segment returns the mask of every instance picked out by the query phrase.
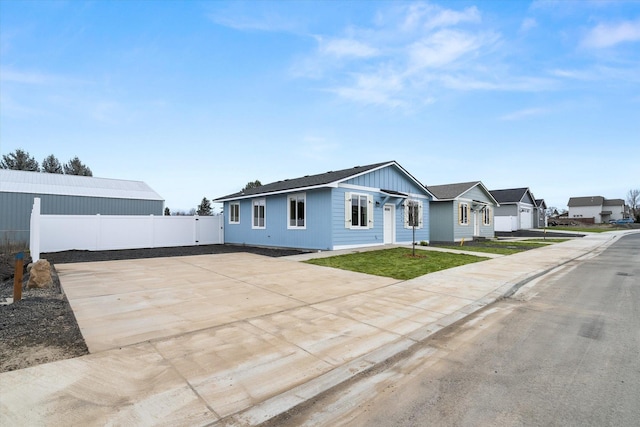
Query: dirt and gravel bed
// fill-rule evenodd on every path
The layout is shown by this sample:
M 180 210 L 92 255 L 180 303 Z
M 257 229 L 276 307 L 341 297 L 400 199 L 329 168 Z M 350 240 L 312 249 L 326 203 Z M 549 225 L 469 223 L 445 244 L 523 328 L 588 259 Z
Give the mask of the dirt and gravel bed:
M 227 245 L 206 245 L 202 246 L 105 251 L 69 251 L 41 254 L 41 259 L 47 259 L 52 265 L 53 286 L 43 289 L 27 289 L 28 275 L 25 270 L 21 300 L 8 305 L 0 305 L 0 372 L 5 372 L 83 355 L 88 354 L 88 350 L 68 301 L 61 287 L 59 278 L 55 270 L 55 264 L 131 259 L 245 252 L 274 257 L 293 255 L 303 253 L 296 250 L 262 248 Z M 0 254 L 0 302 L 13 297 L 13 278 L 15 263 L 12 257 Z

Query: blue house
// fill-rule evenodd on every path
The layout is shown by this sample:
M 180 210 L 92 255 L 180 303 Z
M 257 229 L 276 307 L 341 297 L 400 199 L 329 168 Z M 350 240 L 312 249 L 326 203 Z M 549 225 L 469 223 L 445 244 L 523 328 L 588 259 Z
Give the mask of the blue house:
M 224 243 L 318 250 L 333 250 L 392 244 L 410 244 L 415 237 L 415 241 L 429 241 L 429 202 L 432 196 L 422 184 L 395 161 L 374 164 L 274 182 L 213 200 L 224 203 Z

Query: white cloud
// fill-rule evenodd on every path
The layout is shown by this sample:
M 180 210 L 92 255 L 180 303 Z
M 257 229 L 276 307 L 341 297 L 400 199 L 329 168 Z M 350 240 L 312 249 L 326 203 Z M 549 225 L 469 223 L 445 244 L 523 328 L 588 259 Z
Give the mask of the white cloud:
M 381 105 L 393 107 L 398 107 L 404 104 L 399 96 L 403 89 L 403 81 L 399 75 L 391 73 L 384 74 L 359 74 L 354 76 L 354 83 L 346 86 L 337 87 L 329 90 L 342 97 L 354 101 L 362 102 L 366 104 Z
M 0 81 L 7 82 L 26 84 L 45 84 L 53 80 L 52 76 L 36 72 L 27 72 L 14 70 L 9 68 L 3 67 L 0 71 Z
M 534 28 L 538 25 L 536 20 L 532 18 L 525 18 L 521 24 L 520 29 L 521 32 L 526 32 Z
M 418 41 L 409 46 L 408 50 L 413 68 L 433 68 L 446 66 L 454 62 L 466 54 L 477 50 L 484 44 L 481 37 L 459 31 L 446 29 L 448 30 L 441 30 Z
M 640 41 L 640 19 L 635 21 L 626 21 L 613 24 L 600 24 L 589 31 L 582 41 L 582 46 L 593 48 L 605 48 L 626 42 L 633 42 Z
M 321 53 L 341 57 L 350 57 L 365 58 L 375 56 L 379 53 L 378 49 L 372 47 L 365 43 L 351 39 L 333 39 L 325 41 L 321 38 L 319 38 L 320 47 L 319 48 Z
M 406 16 L 401 28 L 405 31 L 412 31 L 418 29 L 423 29 L 430 30 L 438 28 L 454 26 L 463 23 L 476 23 L 481 21 L 481 16 L 478 10 L 475 6 L 467 8 L 462 11 L 457 11 L 449 9 L 444 9 L 438 5 L 420 3 L 408 6 L 406 10 Z
M 500 120 L 507 121 L 512 121 L 524 119 L 529 117 L 542 115 L 550 112 L 546 109 L 540 108 L 529 108 L 531 109 L 526 109 L 513 112 L 506 114 L 500 117 Z

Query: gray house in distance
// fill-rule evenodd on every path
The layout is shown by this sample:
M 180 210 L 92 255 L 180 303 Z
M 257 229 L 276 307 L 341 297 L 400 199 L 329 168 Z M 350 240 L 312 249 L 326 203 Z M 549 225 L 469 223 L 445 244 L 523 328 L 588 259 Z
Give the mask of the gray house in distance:
M 34 198 L 41 198 L 41 214 L 96 215 L 163 215 L 164 199 L 144 182 L 57 174 L 0 169 L 0 243 L 11 242 L 29 242 L 30 217 Z
M 515 188 L 513 189 L 507 189 L 491 190 L 490 192 L 500 205 L 495 212 L 496 231 L 512 231 L 535 228 L 537 224 L 535 217 L 537 213 L 538 206 L 532 193 L 528 188 Z
M 431 186 L 427 186 L 428 191 L 437 198 L 430 203 L 430 219 L 431 241 L 450 242 L 458 242 L 464 239 L 468 241 L 479 238 L 494 238 L 494 212 L 498 204 L 487 188 L 479 181 L 469 182 Z

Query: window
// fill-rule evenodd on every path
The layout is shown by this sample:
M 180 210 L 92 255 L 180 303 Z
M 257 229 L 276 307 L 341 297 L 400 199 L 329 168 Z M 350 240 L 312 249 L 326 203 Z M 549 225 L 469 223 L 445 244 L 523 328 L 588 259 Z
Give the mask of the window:
M 239 224 L 240 222 L 240 205 L 238 202 L 234 202 L 229 204 L 229 223 L 232 224 Z
M 306 208 L 306 194 L 296 194 L 288 197 L 288 228 L 305 228 Z
M 491 208 L 488 207 L 484 207 L 483 212 L 483 225 L 490 225 L 491 223 Z
M 414 200 L 405 200 L 404 205 L 404 220 L 405 228 L 422 228 L 423 226 L 423 205 L 422 201 Z
M 459 206 L 459 224 L 464 225 L 468 225 L 469 223 L 469 207 L 467 203 L 460 203 Z
M 266 204 L 265 199 L 257 199 L 253 201 L 253 221 L 252 228 L 265 228 Z
M 346 228 L 358 229 L 363 228 L 373 228 L 373 205 L 372 196 L 364 194 L 347 193 L 345 195 L 345 224 Z

